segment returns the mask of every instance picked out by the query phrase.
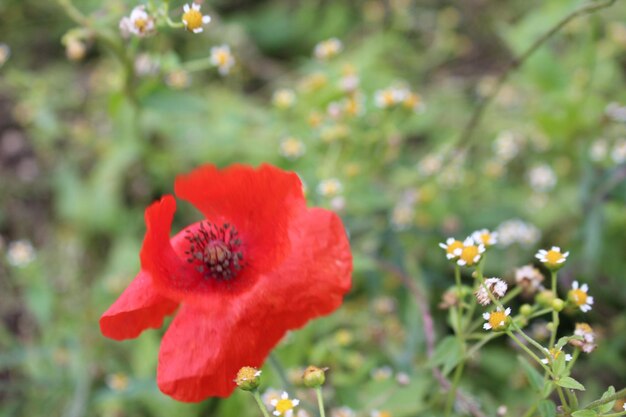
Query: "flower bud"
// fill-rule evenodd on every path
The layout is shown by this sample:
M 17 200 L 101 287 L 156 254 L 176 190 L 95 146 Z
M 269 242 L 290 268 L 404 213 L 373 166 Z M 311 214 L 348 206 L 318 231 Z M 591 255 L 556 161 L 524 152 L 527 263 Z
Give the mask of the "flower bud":
M 324 384 L 325 380 L 325 370 L 326 368 L 322 369 L 314 366 L 308 366 L 304 372 L 302 379 L 305 386 L 311 388 L 315 388 L 319 387 Z
M 544 290 L 539 293 L 536 298 L 536 302 L 543 306 L 543 307 L 550 308 L 552 307 L 552 301 L 556 298 L 555 295 L 552 291 L 548 290 Z
M 520 308 L 520 312 L 522 315 L 527 317 L 531 315 L 533 311 L 533 307 L 531 305 L 527 304 L 523 304 Z
M 257 389 L 260 384 L 260 379 L 261 371 L 253 367 L 242 367 L 238 372 L 236 377 L 235 382 L 239 388 L 245 391 L 253 391 Z
M 557 312 L 558 312 L 562 311 L 565 306 L 565 302 L 561 299 L 559 298 L 557 298 L 553 300 L 551 304 L 552 308 Z

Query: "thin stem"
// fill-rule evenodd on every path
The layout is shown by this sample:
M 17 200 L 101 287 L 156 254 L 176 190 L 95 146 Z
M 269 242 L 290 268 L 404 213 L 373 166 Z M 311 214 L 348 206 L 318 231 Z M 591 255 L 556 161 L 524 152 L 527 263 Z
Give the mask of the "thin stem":
M 626 398 L 626 388 L 624 388 L 612 395 L 592 402 L 583 408 L 586 409 L 591 409 L 595 408 L 612 401 L 623 398 Z
M 318 402 L 319 412 L 320 417 L 325 417 L 325 411 L 321 385 L 315 388 L 316 392 Z
M 549 373 L 551 374 L 551 370 L 525 345 L 511 332 L 507 330 L 506 334 L 510 337 L 530 356 L 539 364 Z
M 453 406 L 461 376 L 462 375 L 465 363 L 465 356 L 463 356 L 461 362 L 457 366 L 455 372 L 450 390 L 448 393 L 448 397 L 446 403 L 445 411 L 444 415 L 449 416 Z
M 553 309 L 552 316 L 552 326 L 550 340 L 550 345 L 549 343 L 550 348 L 554 346 L 556 339 L 557 331 L 559 324 L 559 315 L 557 311 Z M 553 293 L 555 297 L 558 297 L 557 288 L 557 275 L 556 271 L 552 270 L 551 273 L 551 288 Z
M 502 298 L 501 303 L 504 304 L 505 304 L 512 299 L 521 293 L 522 289 L 521 287 L 517 286 L 507 293 L 505 297 Z
M 564 396 L 562 387 L 559 387 L 561 386 L 555 384 L 558 395 L 565 412 L 569 411 L 569 405 Z
M 524 417 L 529 417 L 533 416 L 534 413 L 537 407 L 538 402 L 537 404 L 537 402 L 531 406 L 523 416 Z
M 544 350 L 546 349 L 533 339 L 527 335 L 518 327 L 516 323 L 514 323 L 515 330 L 526 340 L 530 343 L 541 352 L 542 352 L 546 351 Z
M 267 409 L 260 396 L 260 394 L 258 390 L 254 390 L 252 393 L 255 399 L 257 404 L 261 411 L 264 417 L 270 417 L 269 413 Z
M 553 311 L 553 309 L 551 308 L 544 308 L 546 309 L 539 310 L 529 316 L 528 315 L 528 319 L 531 319 Z

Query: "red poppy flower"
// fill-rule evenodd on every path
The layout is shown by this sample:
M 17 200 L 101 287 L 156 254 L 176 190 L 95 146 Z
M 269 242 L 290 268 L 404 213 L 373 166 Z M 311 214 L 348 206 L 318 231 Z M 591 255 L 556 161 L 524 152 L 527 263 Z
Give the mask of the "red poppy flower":
M 106 336 L 118 340 L 137 337 L 144 329 L 161 327 L 164 317 L 178 310 L 161 343 L 157 373 L 158 387 L 177 400 L 193 402 L 212 396 L 226 397 L 233 392 L 236 372 L 243 366 L 259 367 L 271 350 L 289 330 L 301 327 L 310 319 L 327 314 L 338 308 L 351 285 L 352 256 L 342 222 L 336 214 L 323 209 L 306 207 L 300 180 L 296 175 L 268 165 L 255 169 L 240 164 L 221 170 L 207 165 L 176 179 L 175 192 L 178 197 L 192 203 L 206 218 L 189 226 L 170 238 L 170 229 L 176 206 L 174 196 L 167 195 L 146 209 L 145 218 L 147 229 L 141 252 L 141 271 L 122 294 L 100 319 L 101 332 Z

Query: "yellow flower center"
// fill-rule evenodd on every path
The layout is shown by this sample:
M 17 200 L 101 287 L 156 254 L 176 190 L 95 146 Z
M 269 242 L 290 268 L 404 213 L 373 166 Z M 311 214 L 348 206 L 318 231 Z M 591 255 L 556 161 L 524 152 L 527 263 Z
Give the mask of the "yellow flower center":
M 225 66 L 228 62 L 229 55 L 228 53 L 224 51 L 221 51 L 216 54 L 216 60 L 219 66 Z
M 550 250 L 546 255 L 546 263 L 550 265 L 559 265 L 559 260 L 563 259 L 563 255 L 559 252 L 552 250 Z
M 237 381 L 245 381 L 250 380 L 256 378 L 258 370 L 256 368 L 250 367 L 242 367 L 238 372 L 236 378 Z
M 585 333 L 593 333 L 593 328 L 592 330 L 591 326 L 586 323 L 577 323 L 576 326 L 576 330 L 579 330 Z
M 275 407 L 275 410 L 279 412 L 281 416 L 282 415 L 288 411 L 293 409 L 294 407 L 292 400 L 288 399 L 280 399 L 277 403 Z
M 586 304 L 587 300 L 587 293 L 579 289 L 574 289 L 576 290 L 570 290 L 570 298 L 577 306 L 581 306 Z
M 395 103 L 395 99 L 394 95 L 392 91 L 385 91 L 382 96 L 383 100 L 382 100 L 385 106 L 390 106 L 394 104 Z
M 491 237 L 490 233 L 484 233 L 480 236 L 482 243 L 486 246 L 488 246 L 490 241 Z
M 200 11 L 194 9 L 190 9 L 190 10 L 184 13 L 182 17 L 183 22 L 185 22 L 188 30 L 191 31 L 201 27 L 203 23 L 203 17 Z
M 141 33 L 142 33 L 146 30 L 147 26 L 147 20 L 142 18 L 137 18 L 139 19 L 135 19 L 134 24 L 135 28 Z
M 490 325 L 493 330 L 498 330 L 505 327 L 507 317 L 504 311 L 493 311 L 490 315 L 489 320 L 488 320 Z
M 561 350 L 557 350 L 556 348 L 550 348 L 549 351 L 550 354 L 555 361 L 559 356 L 561 354 Z
M 479 250 L 477 246 L 473 245 L 464 247 L 460 257 L 467 265 L 474 265 L 475 263 L 475 259 L 479 254 Z
M 461 241 L 455 240 L 455 241 L 448 245 L 446 251 L 449 254 L 454 254 L 454 252 L 456 249 L 463 248 L 463 244 Z
M 407 108 L 412 109 L 418 105 L 420 101 L 420 99 L 418 95 L 414 93 L 410 93 L 405 99 L 402 104 Z

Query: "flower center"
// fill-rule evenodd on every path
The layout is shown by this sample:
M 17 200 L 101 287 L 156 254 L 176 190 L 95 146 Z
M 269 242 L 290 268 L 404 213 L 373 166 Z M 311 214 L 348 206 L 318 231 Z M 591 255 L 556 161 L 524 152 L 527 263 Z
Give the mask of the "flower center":
M 559 263 L 559 262 L 563 257 L 563 255 L 559 252 L 552 250 L 550 250 L 546 255 L 546 259 L 548 264 L 553 264 L 555 265 Z
M 293 409 L 294 407 L 292 400 L 288 399 L 281 399 L 276 403 L 275 410 L 281 414 L 282 415 L 288 411 Z
M 505 312 L 501 311 L 494 311 L 490 314 L 489 321 L 490 326 L 491 325 L 492 329 L 497 330 L 503 327 L 504 327 L 506 320 L 506 316 Z
M 583 291 L 579 289 L 575 289 L 570 291 L 571 298 L 576 305 L 580 306 L 586 304 L 588 295 Z
M 183 22 L 185 22 L 188 30 L 193 31 L 193 30 L 201 27 L 203 23 L 203 17 L 200 11 L 194 9 L 190 9 L 190 10 L 184 13 L 182 17 Z
M 454 242 L 450 243 L 447 247 L 447 253 L 450 254 L 454 255 L 455 250 L 461 248 L 463 248 L 463 244 L 461 241 L 455 240 Z
M 472 245 L 464 247 L 460 257 L 463 261 L 465 261 L 467 265 L 473 265 L 475 262 L 475 258 L 479 255 L 479 251 L 478 247 L 474 245 Z
M 199 227 L 195 232 L 187 231 L 187 236 L 185 236 L 189 243 L 189 249 L 185 252 L 188 256 L 187 262 L 196 264 L 196 270 L 202 274 L 206 278 L 212 278 L 221 281 L 228 281 L 236 277 L 238 272 L 242 267 L 243 253 L 241 250 L 241 241 L 238 237 L 238 232 L 235 227 L 228 223 L 218 226 L 209 222 L 201 222 Z
M 550 348 L 549 351 L 550 354 L 555 361 L 559 356 L 561 354 L 561 350 L 557 350 L 556 348 Z
M 147 20 L 142 18 L 136 18 L 134 22 L 135 28 L 141 33 L 142 33 L 146 30 L 147 26 Z

